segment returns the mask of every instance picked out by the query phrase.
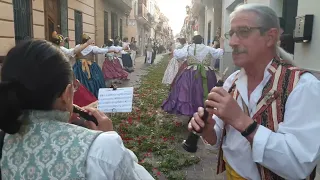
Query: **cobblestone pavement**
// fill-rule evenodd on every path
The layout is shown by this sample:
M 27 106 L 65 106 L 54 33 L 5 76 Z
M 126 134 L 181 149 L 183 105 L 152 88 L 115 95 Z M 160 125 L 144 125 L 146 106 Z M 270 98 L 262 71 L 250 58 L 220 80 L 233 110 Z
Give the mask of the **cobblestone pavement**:
M 189 167 L 184 170 L 186 174 L 187 180 L 223 180 L 225 176 L 221 175 L 216 175 L 216 165 L 217 151 L 207 149 L 202 141 L 199 141 L 199 149 L 195 155 L 199 157 L 202 160 L 197 164 L 193 165 Z M 138 57 L 136 60 L 135 71 L 129 74 L 128 78 L 131 80 L 125 81 L 118 87 L 139 87 L 140 77 L 146 74 L 147 73 L 146 68 L 151 65 L 145 64 L 144 63 L 144 56 L 142 57 Z M 180 121 L 186 126 L 186 125 L 188 121 L 188 117 L 180 116 L 176 118 Z M 161 54 L 156 57 L 154 64 L 158 63 L 163 58 L 161 57 L 165 54 Z M 166 179 L 162 177 L 159 179 L 163 180 Z M 183 151 L 182 147 L 181 150 Z
M 149 64 L 145 64 L 144 62 L 145 58 L 143 55 L 142 57 L 138 57 L 137 56 L 135 66 L 134 68 L 134 72 L 130 73 L 129 74 L 128 79 L 130 80 L 123 81 L 122 84 L 118 85 L 120 87 L 139 87 L 140 77 L 146 74 L 147 72 L 146 70 L 148 66 L 150 66 Z M 154 64 L 158 63 L 162 58 L 164 54 L 158 54 L 156 57 Z
M 224 180 L 226 179 L 224 175 L 225 174 L 219 175 L 216 174 L 217 161 L 217 157 L 218 151 L 213 149 L 204 144 L 202 140 L 199 140 L 198 145 L 198 150 L 195 154 L 196 156 L 200 158 L 200 162 L 185 169 L 186 177 L 187 180 Z M 189 118 L 185 116 L 178 116 L 176 120 L 176 121 L 180 122 L 184 125 L 183 126 L 187 127 L 187 125 Z M 187 137 L 187 133 L 185 136 Z

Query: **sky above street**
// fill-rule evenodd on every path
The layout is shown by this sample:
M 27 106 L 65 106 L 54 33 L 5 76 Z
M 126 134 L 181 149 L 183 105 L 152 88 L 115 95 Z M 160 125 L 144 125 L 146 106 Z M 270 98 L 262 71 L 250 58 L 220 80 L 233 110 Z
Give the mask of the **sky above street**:
M 171 27 L 173 31 L 174 35 L 175 35 L 178 33 L 180 33 L 181 28 L 183 25 L 184 19 L 186 15 L 186 10 L 185 8 L 186 6 L 191 4 L 191 0 L 156 0 L 162 13 L 166 14 L 165 15 L 169 20 L 169 24 Z

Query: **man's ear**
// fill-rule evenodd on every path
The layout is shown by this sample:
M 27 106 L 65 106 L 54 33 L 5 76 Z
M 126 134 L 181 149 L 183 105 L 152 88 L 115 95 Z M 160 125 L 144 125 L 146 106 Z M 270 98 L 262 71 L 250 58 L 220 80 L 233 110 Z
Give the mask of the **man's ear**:
M 279 36 L 279 32 L 276 28 L 272 28 L 266 32 L 267 43 L 267 47 L 275 46 L 273 45 L 278 43 Z
M 72 84 L 68 84 L 61 96 L 61 101 L 62 99 L 63 103 L 67 104 L 67 102 L 69 102 L 73 95 L 73 89 Z

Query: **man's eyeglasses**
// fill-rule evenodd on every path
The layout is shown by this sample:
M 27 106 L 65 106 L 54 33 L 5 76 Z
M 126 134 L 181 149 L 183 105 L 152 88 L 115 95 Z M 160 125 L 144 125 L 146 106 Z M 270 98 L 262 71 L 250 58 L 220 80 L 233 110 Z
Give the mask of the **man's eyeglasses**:
M 234 30 L 229 30 L 229 32 L 225 33 L 225 37 L 226 39 L 230 39 L 235 33 L 236 35 L 239 39 L 243 39 L 248 38 L 250 34 L 251 34 L 253 30 L 258 30 L 262 31 L 262 27 L 239 27 Z
M 73 84 L 72 82 L 74 91 L 75 93 L 78 89 L 80 85 L 80 83 L 74 76 L 73 78 Z

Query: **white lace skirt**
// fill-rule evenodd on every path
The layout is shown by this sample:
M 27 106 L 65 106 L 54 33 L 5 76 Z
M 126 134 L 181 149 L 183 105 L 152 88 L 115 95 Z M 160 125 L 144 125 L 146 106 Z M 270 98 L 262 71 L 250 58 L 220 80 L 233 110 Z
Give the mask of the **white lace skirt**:
M 169 63 L 165 72 L 164 75 L 162 82 L 164 84 L 171 84 L 173 80 L 178 72 L 179 68 L 179 64 L 181 64 L 174 58 L 172 58 Z

